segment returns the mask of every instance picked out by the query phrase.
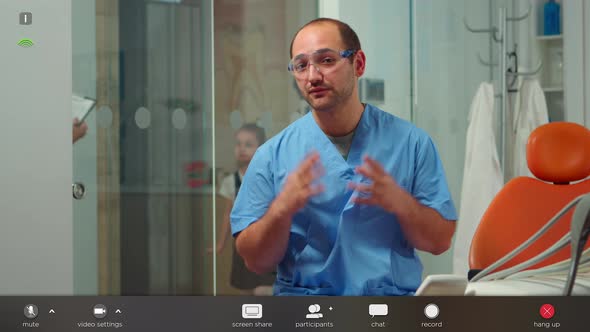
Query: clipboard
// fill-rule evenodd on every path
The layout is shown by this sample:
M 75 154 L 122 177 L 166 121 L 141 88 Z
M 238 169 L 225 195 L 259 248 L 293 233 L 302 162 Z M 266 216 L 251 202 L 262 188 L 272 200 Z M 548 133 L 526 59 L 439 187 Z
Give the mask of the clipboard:
M 96 104 L 96 100 L 89 97 L 82 97 L 74 94 L 72 97 L 72 115 L 73 119 L 78 118 L 80 124 L 84 122 L 87 117 L 94 108 Z

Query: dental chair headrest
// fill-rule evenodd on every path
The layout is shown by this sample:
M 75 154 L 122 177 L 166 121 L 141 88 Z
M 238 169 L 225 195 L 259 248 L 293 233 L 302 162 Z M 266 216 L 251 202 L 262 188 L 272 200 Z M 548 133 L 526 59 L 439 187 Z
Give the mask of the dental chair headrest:
M 590 130 L 579 124 L 568 122 L 553 122 L 538 127 L 533 131 L 529 137 L 527 145 L 527 157 L 528 167 L 535 176 L 541 180 L 558 184 L 567 184 L 571 182 L 581 180 L 590 176 Z

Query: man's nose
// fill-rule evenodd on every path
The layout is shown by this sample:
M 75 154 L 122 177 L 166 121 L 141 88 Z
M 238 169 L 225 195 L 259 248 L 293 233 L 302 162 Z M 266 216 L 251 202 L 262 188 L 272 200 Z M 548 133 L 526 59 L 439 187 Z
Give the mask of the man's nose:
M 322 74 L 319 68 L 316 64 L 312 63 L 310 63 L 307 69 L 308 73 L 308 79 L 310 82 L 319 81 L 322 79 Z

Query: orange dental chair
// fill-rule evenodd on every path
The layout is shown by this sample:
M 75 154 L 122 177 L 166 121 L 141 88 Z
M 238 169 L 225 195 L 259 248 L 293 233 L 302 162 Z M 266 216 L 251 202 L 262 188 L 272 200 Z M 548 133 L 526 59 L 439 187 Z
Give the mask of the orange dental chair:
M 551 295 L 590 294 L 590 251 L 583 250 L 590 248 L 590 242 L 586 243 L 590 234 L 590 147 L 590 130 L 576 123 L 554 122 L 539 127 L 531 133 L 527 145 L 527 160 L 529 168 L 536 178 L 518 177 L 511 180 L 498 192 L 482 217 L 471 243 L 469 256 L 470 282 L 463 275 L 428 275 L 415 295 Z

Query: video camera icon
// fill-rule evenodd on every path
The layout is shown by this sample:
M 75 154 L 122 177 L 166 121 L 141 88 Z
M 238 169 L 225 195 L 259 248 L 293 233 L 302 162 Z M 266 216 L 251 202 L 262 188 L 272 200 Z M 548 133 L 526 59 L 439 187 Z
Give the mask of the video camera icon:
M 101 319 L 107 316 L 107 309 L 105 305 L 101 304 L 98 304 L 94 306 L 93 310 L 93 314 L 95 318 Z

